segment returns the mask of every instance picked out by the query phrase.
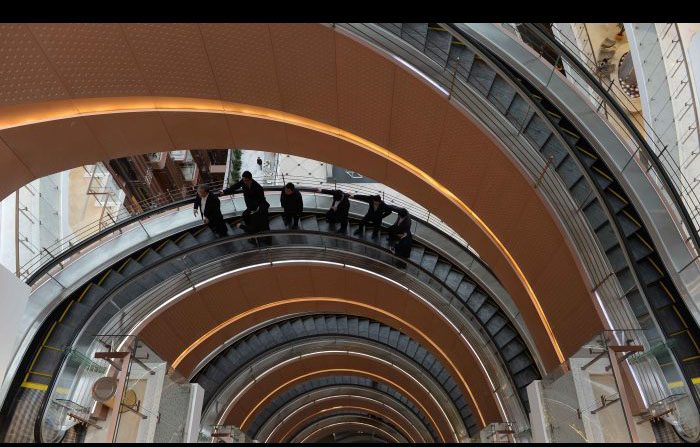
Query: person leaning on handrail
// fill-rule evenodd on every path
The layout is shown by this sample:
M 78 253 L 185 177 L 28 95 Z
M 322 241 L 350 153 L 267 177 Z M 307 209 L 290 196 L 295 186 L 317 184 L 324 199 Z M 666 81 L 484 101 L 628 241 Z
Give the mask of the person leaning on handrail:
M 384 218 L 391 214 L 392 208 L 383 201 L 379 195 L 350 195 L 351 198 L 362 201 L 367 202 L 369 205 L 368 211 L 361 221 L 358 228 L 355 230 L 354 235 L 360 235 L 363 233 L 365 225 L 372 226 L 373 228 L 372 238 L 377 238 Z
M 224 237 L 228 234 L 228 230 L 220 209 L 220 201 L 216 194 L 211 192 L 209 186 L 204 184 L 197 187 L 197 194 L 194 200 L 194 214 L 196 217 L 199 209 L 201 216 L 205 224 L 209 226 L 212 231 L 220 237 Z
M 333 201 L 330 208 L 326 214 L 327 221 L 329 225 L 329 231 L 333 231 L 336 223 L 340 223 L 340 229 L 335 232 L 345 234 L 347 233 L 348 217 L 350 204 L 348 198 L 350 196 L 341 190 L 319 189 L 316 192 L 332 195 L 333 197 Z
M 299 219 L 303 211 L 303 200 L 300 192 L 296 189 L 294 184 L 290 182 L 283 187 L 281 193 L 280 202 L 283 209 L 283 219 L 284 223 L 288 228 L 291 224 L 292 229 L 299 229 Z
M 411 219 L 408 212 L 405 208 L 400 208 L 392 207 L 398 214 L 396 222 L 388 228 L 389 236 L 389 241 L 393 243 L 390 249 L 397 256 L 406 259 L 410 257 L 412 246 Z M 405 269 L 406 264 L 402 262 L 398 265 Z
M 246 209 L 243 213 L 243 225 L 239 222 L 238 227 L 249 233 L 255 233 L 269 229 L 268 210 L 270 206 L 265 197 L 264 190 L 261 185 L 252 178 L 252 174 L 248 171 L 244 171 L 240 180 L 229 187 L 223 190 L 222 195 L 227 195 L 232 194 L 239 189 L 243 191 Z

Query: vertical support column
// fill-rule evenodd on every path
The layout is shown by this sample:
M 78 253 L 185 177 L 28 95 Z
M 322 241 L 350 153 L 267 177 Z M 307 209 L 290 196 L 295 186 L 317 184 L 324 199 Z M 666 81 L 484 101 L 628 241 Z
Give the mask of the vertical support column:
M 198 440 L 198 436 L 201 429 L 201 420 L 203 404 L 204 390 L 198 383 L 193 383 L 189 385 L 190 387 L 190 395 L 184 434 L 183 441 L 189 443 L 196 443 Z
M 608 351 L 610 362 L 618 389 L 619 394 L 621 399 L 627 425 L 632 442 L 637 443 L 640 441 L 636 428 L 636 425 L 633 416 L 630 403 L 630 397 L 626 389 L 625 382 L 622 377 L 622 376 L 617 355 L 618 349 L 614 346 L 609 346 Z
M 551 438 L 549 435 L 547 420 L 544 404 L 541 380 L 535 380 L 526 387 L 530 409 L 530 413 L 529 415 L 532 434 L 532 443 L 551 443 Z

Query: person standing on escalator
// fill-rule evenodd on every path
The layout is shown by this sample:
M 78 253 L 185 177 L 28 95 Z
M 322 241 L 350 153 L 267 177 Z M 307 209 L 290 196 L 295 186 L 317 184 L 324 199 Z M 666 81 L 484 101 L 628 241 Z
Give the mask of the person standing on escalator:
M 268 210 L 270 206 L 265 197 L 264 190 L 261 185 L 252 178 L 252 174 L 248 171 L 244 171 L 241 180 L 223 190 L 222 195 L 228 195 L 233 193 L 242 188 L 246 205 L 246 209 L 243 213 L 243 223 L 239 223 L 238 227 L 250 234 L 259 232 L 269 230 Z
M 194 215 L 197 216 L 198 212 L 201 212 L 201 216 L 205 224 L 207 224 L 212 231 L 220 237 L 224 237 L 228 234 L 228 230 L 220 209 L 220 201 L 216 194 L 210 192 L 208 185 L 199 185 L 197 189 L 197 195 L 194 200 Z
M 283 221 L 288 228 L 291 224 L 292 229 L 299 229 L 299 219 L 303 211 L 303 201 L 300 192 L 295 187 L 292 182 L 286 184 L 281 193 L 280 202 L 283 209 Z
M 393 252 L 399 257 L 406 259 L 410 257 L 412 246 L 411 219 L 408 212 L 405 208 L 399 208 L 391 207 L 397 212 L 398 216 L 396 222 L 388 228 L 389 235 L 389 239 L 391 246 L 391 251 Z M 398 266 L 405 268 L 405 263 L 402 263 Z

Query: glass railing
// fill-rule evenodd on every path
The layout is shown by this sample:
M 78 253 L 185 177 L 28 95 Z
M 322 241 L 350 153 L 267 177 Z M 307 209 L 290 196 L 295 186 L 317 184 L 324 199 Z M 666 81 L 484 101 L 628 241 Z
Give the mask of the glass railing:
M 591 104 L 598 115 L 609 123 L 611 128 L 628 149 L 629 157 L 623 168 L 623 173 L 633 161 L 646 174 L 663 202 L 670 206 L 669 212 L 694 257 L 699 256 L 700 198 L 697 191 L 699 181 L 686 175 L 687 168 L 682 169 L 673 147 L 669 147 L 657 130 L 664 134 L 669 130 L 658 129 L 646 119 L 640 105 L 630 97 L 618 81 L 601 72 L 590 48 L 590 39 L 579 41 L 573 38 L 572 33 L 553 25 L 552 30 L 557 39 L 545 37 L 546 33 L 532 24 L 503 24 L 502 29 L 521 42 L 539 52 L 542 47 L 553 49 L 558 56 L 554 61 L 545 58 L 546 53 L 540 52 L 542 58 L 552 65 L 553 73 L 560 62 L 564 67 L 564 75 Z M 696 146 L 700 140 L 697 131 L 697 113 L 693 101 L 688 100 L 686 106 L 677 112 L 691 123 L 682 138 L 692 146 Z M 679 40 L 672 37 L 677 28 L 667 27 L 665 40 L 671 39 L 667 44 L 661 43 L 670 56 Z M 680 85 L 676 89 L 678 94 L 692 95 L 692 89 L 681 79 L 674 83 Z M 523 39 L 516 26 L 525 26 L 528 31 L 528 40 Z M 657 99 L 670 104 L 679 100 L 673 95 Z M 658 70 L 666 62 L 657 60 L 652 70 Z M 675 66 L 678 73 L 687 68 L 683 57 L 683 64 Z M 687 72 L 683 75 L 673 75 L 688 78 Z
M 104 239 L 136 226 L 143 226 L 145 219 L 162 217 L 166 213 L 176 212 L 183 208 L 192 207 L 192 201 L 196 195 L 196 186 L 186 188 L 179 188 L 150 198 L 139 203 L 137 212 L 130 212 L 124 207 L 117 213 L 112 213 L 106 210 L 103 217 L 81 228 L 70 235 L 43 249 L 23 265 L 20 272 L 20 278 L 32 284 L 38 277 L 37 272 L 42 273 L 52 269 L 53 274 L 57 273 L 56 266 L 60 269 Z M 476 255 L 475 250 L 456 232 L 432 212 L 404 196 L 386 193 L 381 185 L 370 186 L 360 183 L 343 183 L 331 182 L 311 177 L 286 176 L 273 174 L 270 181 L 263 185 L 268 194 L 276 194 L 288 182 L 293 182 L 299 189 L 342 189 L 348 193 L 367 195 L 378 194 L 382 196 L 384 201 L 395 206 L 406 208 L 411 215 L 433 226 L 455 240 Z M 222 190 L 222 182 L 208 184 L 214 193 Z M 222 202 L 230 200 L 222 196 Z M 240 191 L 234 195 L 241 195 Z

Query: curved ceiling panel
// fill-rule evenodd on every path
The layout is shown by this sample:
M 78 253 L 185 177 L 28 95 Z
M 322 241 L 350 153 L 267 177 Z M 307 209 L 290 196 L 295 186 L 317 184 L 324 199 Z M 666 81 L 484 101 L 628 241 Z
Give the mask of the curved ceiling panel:
M 490 385 L 459 333 L 445 324 L 423 301 L 392 283 L 358 270 L 318 264 L 270 265 L 243 271 L 234 276 L 207 285 L 167 308 L 140 332 L 143 339 L 165 358 L 176 363 L 184 376 L 209 353 L 235 335 L 258 323 L 296 312 L 335 313 L 363 316 L 383 323 L 411 336 L 443 363 L 456 380 L 483 425 L 489 420 L 500 419 Z
M 96 160 L 152 151 L 207 147 L 236 147 L 265 149 L 325 160 L 364 173 L 398 190 L 428 207 L 471 241 L 517 302 L 548 367 L 555 365 L 601 328 L 585 283 L 565 239 L 540 198 L 496 144 L 439 93 L 395 62 L 324 26 L 295 24 L 213 25 L 110 25 L 102 27 L 66 24 L 3 25 L 12 36 L 29 36 L 16 39 L 11 51 L 0 52 L 0 61 L 11 61 L 11 52 L 19 50 L 38 77 L 33 84 L 45 86 L 33 95 L 25 94 L 27 82 L 21 75 L 11 83 L 20 87 L 0 97 L 0 160 L 9 172 L 0 184 L 2 196 L 32 178 Z M 230 104 L 241 104 L 294 115 L 297 122 L 284 124 L 268 115 L 232 113 Z M 324 133 L 318 125 L 309 126 L 310 121 L 343 130 Z M 372 145 L 388 150 L 381 155 L 366 149 Z M 351 134 L 372 144 L 360 147 Z M 117 110 L 115 104 L 126 104 L 128 109 Z M 561 300 L 561 290 L 567 290 L 567 300 Z M 168 58 L 153 56 L 168 53 Z

